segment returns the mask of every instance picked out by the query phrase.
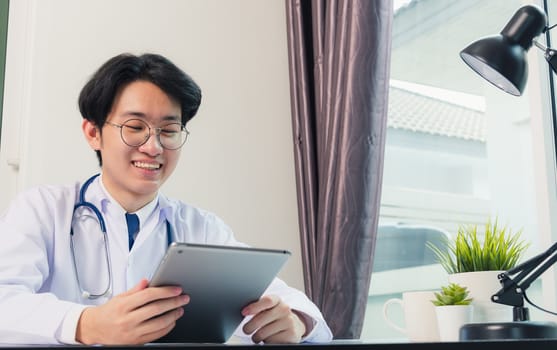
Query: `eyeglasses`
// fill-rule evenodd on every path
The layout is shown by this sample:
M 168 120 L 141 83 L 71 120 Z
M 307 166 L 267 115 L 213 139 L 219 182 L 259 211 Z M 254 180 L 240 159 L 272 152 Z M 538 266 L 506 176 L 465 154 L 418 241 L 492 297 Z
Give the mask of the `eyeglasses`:
M 107 121 L 106 124 L 119 128 L 120 128 L 120 134 L 123 142 L 130 147 L 139 147 L 147 142 L 151 135 L 151 130 L 155 130 L 154 131 L 161 146 L 166 149 L 171 150 L 175 150 L 181 148 L 185 142 L 190 132 L 184 126 L 179 123 L 170 123 L 158 128 L 153 128 L 146 122 L 140 119 L 130 119 L 121 124 L 112 123 Z

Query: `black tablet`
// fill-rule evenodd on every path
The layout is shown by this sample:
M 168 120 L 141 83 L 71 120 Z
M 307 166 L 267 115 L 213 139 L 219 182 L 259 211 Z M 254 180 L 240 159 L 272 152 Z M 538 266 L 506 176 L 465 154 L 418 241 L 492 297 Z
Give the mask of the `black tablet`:
M 290 251 L 228 246 L 204 245 L 172 242 L 150 281 L 150 286 L 180 285 L 185 293 L 190 296 L 190 303 L 184 306 L 184 314 L 177 322 L 175 327 L 170 333 L 156 341 L 166 343 L 224 343 L 230 338 L 243 319 L 241 312 L 242 308 L 254 301 L 258 300 L 291 255 Z

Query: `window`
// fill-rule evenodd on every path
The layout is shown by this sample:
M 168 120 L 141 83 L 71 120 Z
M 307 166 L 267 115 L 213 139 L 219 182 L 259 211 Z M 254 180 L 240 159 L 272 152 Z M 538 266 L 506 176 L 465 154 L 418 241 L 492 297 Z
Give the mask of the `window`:
M 523 230 L 522 237 L 531 242 L 527 257 L 548 249 L 540 244 L 539 200 L 536 196 L 537 158 L 533 156 L 536 143 L 544 141 L 532 136 L 534 118 L 551 117 L 532 114 L 530 101 L 539 99 L 539 89 L 529 89 L 519 98 L 507 94 L 489 84 L 465 65 L 458 53 L 471 42 L 484 36 L 498 34 L 517 9 L 524 5 L 524 0 L 495 1 L 475 0 L 395 0 L 388 121 L 380 218 L 374 265 L 364 326 L 361 338 L 367 340 L 390 339 L 404 339 L 404 335 L 390 328 L 382 319 L 382 304 L 390 298 L 399 297 L 403 291 L 437 289 L 447 282 L 447 275 L 425 246 L 425 242 L 454 235 L 459 225 L 476 224 L 482 227 L 488 219 L 494 218 L 514 231 Z M 528 291 L 529 298 L 544 307 L 541 284 L 539 279 Z M 545 314 L 530 306 L 531 319 L 544 319 Z M 533 49 L 529 55 L 541 55 L 540 50 Z M 557 4 L 553 10 L 557 15 Z

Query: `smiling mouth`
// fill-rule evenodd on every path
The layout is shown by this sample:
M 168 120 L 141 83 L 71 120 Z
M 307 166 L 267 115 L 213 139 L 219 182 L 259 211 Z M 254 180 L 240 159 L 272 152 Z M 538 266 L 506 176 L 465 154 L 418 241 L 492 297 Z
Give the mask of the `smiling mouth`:
M 135 167 L 143 169 L 153 170 L 157 170 L 161 168 L 162 166 L 162 164 L 158 163 L 148 163 L 144 162 L 134 161 L 133 164 Z

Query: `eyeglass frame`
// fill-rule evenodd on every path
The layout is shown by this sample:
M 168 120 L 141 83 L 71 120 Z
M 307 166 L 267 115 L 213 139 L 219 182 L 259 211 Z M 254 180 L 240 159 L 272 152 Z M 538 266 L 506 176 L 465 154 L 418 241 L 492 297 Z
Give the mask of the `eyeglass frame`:
M 181 148 L 185 143 L 190 133 L 185 126 L 178 122 L 171 122 L 166 125 L 175 124 L 179 124 L 181 127 L 181 132 L 185 132 L 185 136 L 183 142 L 178 147 L 174 148 L 168 148 L 161 142 L 160 135 L 162 131 L 163 127 L 153 127 L 143 120 L 138 118 L 130 118 L 125 121 L 121 124 L 114 123 L 109 121 L 105 121 L 104 123 L 120 129 L 120 133 L 121 139 L 127 146 L 132 147 L 139 147 L 147 143 L 147 142 L 151 137 L 153 129 L 158 142 L 162 148 L 169 150 L 177 150 Z M 137 121 L 141 122 L 146 125 L 149 131 L 147 136 L 144 141 L 136 145 L 132 145 L 126 142 L 124 138 L 123 131 L 123 126 L 130 121 Z

